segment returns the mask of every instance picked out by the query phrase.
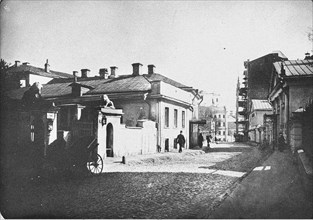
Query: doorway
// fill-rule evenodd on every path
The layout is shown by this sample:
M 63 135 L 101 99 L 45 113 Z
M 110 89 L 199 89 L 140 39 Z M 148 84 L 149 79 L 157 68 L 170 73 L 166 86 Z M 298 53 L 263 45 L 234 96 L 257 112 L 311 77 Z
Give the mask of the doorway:
M 113 157 L 114 154 L 113 149 L 113 126 L 110 122 L 107 126 L 106 133 L 106 156 L 109 157 Z

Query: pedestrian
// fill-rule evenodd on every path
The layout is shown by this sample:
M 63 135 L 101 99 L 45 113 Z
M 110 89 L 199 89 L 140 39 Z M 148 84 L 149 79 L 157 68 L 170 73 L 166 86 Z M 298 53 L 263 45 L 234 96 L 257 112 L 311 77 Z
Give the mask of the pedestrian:
M 206 136 L 207 143 L 207 147 L 210 149 L 211 136 L 209 135 Z
M 182 151 L 183 146 L 184 147 L 185 142 L 185 138 L 183 134 L 182 135 L 182 131 L 180 131 L 180 133 L 177 137 L 177 142 L 179 145 L 179 153 L 183 152 Z
M 285 139 L 282 132 L 279 133 L 278 144 L 278 149 L 281 153 L 284 149 L 285 145 Z
M 202 133 L 199 133 L 198 138 L 198 145 L 201 149 L 203 147 L 203 143 L 204 137 L 203 139 Z

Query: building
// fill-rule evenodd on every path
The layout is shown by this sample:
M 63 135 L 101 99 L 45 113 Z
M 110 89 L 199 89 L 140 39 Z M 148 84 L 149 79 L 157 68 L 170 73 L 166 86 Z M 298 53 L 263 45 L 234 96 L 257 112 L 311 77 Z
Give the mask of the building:
M 82 69 L 80 77 L 74 70 L 72 78 L 55 78 L 37 90 L 45 102 L 54 103 L 54 108 L 50 107 L 45 109 L 36 115 L 33 111 L 24 114 L 24 126 L 20 126 L 21 134 L 17 139 L 20 144 L 30 139 L 35 126 L 34 122 L 39 118 L 41 126 L 49 129 L 44 129 L 44 149 L 40 152 L 45 156 L 47 147 L 56 137 L 57 131 L 63 131 L 66 142 L 70 143 L 77 137 L 85 135 L 94 136 L 99 141 L 98 151 L 102 157 L 111 157 L 158 152 L 158 146 L 164 151 L 170 151 L 176 149 L 176 138 L 181 129 L 187 140 L 185 147 L 189 148 L 194 133 L 198 132 L 190 129 L 191 124 L 197 123 L 198 107 L 201 98 L 197 90 L 175 81 L 155 72 L 154 65 L 148 65 L 148 73 L 143 73 L 141 63 L 134 63 L 132 74 L 116 76 L 117 67 L 112 66 L 110 75 L 105 68 L 99 70 L 99 75 L 91 77 L 89 69 Z M 7 95 L 10 104 L 8 108 L 13 108 L 14 103 L 22 102 L 26 91 L 30 91 L 28 87 L 10 91 Z
M 312 156 L 312 130 L 313 124 L 312 120 L 313 80 L 313 59 L 308 56 L 303 60 L 287 60 L 275 62 L 273 65 L 273 69 L 268 98 L 272 105 L 273 110 L 272 114 L 266 116 L 272 127 L 272 131 L 273 141 L 277 140 L 279 132 L 282 132 L 293 151 L 300 148 L 305 150 L 305 152 Z
M 229 142 L 233 142 L 235 141 L 236 127 L 236 118 L 230 111 L 229 114 L 226 115 L 227 119 L 226 118 L 227 128 L 227 134 L 226 141 Z
M 253 60 L 248 60 L 244 62 L 245 69 L 243 73 L 243 81 L 241 86 L 237 81 L 237 107 L 236 111 L 238 116 L 236 120 L 237 126 L 236 131 L 238 135 L 242 129 L 243 135 L 242 140 L 248 140 L 249 123 L 249 119 L 251 114 L 251 100 L 254 99 L 266 100 L 268 95 L 268 91 L 270 86 L 270 80 L 274 62 L 283 61 L 288 59 L 282 52 L 278 51 L 273 52 Z
M 200 91 L 200 93 L 203 97 L 203 102 L 201 102 L 201 106 L 199 108 L 199 119 L 205 120 L 206 124 L 200 126 L 200 130 L 203 134 L 205 136 L 210 135 L 214 138 L 212 139 L 215 140 L 215 138 L 220 141 L 225 141 L 229 140 L 228 135 L 228 124 L 227 119 L 228 115 L 227 111 L 226 106 L 222 105 L 222 99 L 220 94 L 212 92 L 212 93 L 207 92 L 203 91 Z
M 25 62 L 21 64 L 20 61 L 15 61 L 15 64 L 11 66 L 5 70 L 5 79 L 4 77 L 5 84 L 2 85 L 8 90 L 26 87 L 32 86 L 35 82 L 39 82 L 41 84 L 45 84 L 52 80 L 52 79 L 61 78 L 70 78 L 74 77 L 70 74 L 62 72 L 56 71 L 50 69 L 50 65 L 48 62 L 48 58 L 45 63 L 43 68 L 37 67 L 31 65 L 27 62 Z
M 264 126 L 263 128 L 264 122 L 264 115 L 266 114 L 270 114 L 272 111 L 272 107 L 268 101 L 269 100 L 264 100 L 252 99 L 251 102 L 251 113 L 249 116 L 249 140 L 258 143 L 262 143 L 265 137 L 268 141 L 268 138 L 264 136 Z

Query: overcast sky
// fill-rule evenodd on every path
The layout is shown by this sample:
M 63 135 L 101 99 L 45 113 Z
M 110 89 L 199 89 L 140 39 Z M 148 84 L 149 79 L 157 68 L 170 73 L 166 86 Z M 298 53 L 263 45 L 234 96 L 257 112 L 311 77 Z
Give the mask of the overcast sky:
M 312 1 L 266 1 L 5 1 L 1 3 L 1 58 L 13 64 L 15 60 L 26 61 L 35 66 L 43 67 L 46 59 L 49 59 L 51 69 L 71 73 L 75 70 L 86 68 L 90 69 L 93 75 L 98 74 L 99 68 L 118 66 L 117 74 L 132 74 L 132 63 L 141 62 L 146 73 L 148 64 L 154 64 L 157 72 L 192 87 L 210 92 L 214 91 L 220 93 L 229 106 L 233 108 L 235 104 L 235 89 L 238 76 L 242 77 L 243 68 L 243 62 L 248 59 L 252 60 L 276 50 L 280 50 L 290 59 L 303 59 L 306 52 L 312 52 L 312 43 L 308 39 L 307 35 L 312 29 Z

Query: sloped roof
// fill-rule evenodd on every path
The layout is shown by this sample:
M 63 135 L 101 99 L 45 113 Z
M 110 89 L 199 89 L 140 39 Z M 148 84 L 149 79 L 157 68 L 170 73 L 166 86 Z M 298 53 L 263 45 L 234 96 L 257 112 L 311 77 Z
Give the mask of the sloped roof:
M 157 73 L 152 73 L 154 74 L 146 74 L 142 75 L 150 82 L 155 81 L 162 81 L 176 87 L 181 88 L 187 88 L 188 86 L 182 84 L 176 81 L 166 77 L 162 75 Z
M 118 77 L 109 79 L 105 79 L 98 77 L 78 78 L 77 81 L 80 85 L 86 86 L 94 88 L 87 92 L 86 95 L 103 94 L 117 93 L 140 92 L 145 92 L 151 90 L 151 82 L 158 80 L 165 82 L 173 86 L 183 89 L 187 90 L 191 88 L 159 74 L 147 74 L 135 76 L 133 75 L 122 75 Z M 48 84 L 44 84 L 42 90 L 42 96 L 45 98 L 59 97 L 66 96 L 70 95 L 72 91 L 72 87 L 70 86 L 73 82 L 73 78 L 58 78 L 51 80 Z M 23 92 L 12 91 L 11 98 L 18 99 L 22 98 Z M 20 89 L 17 91 L 21 91 Z
M 252 100 L 252 105 L 255 111 L 256 110 L 272 110 L 272 107 L 268 101 L 269 100 L 264 100 L 252 99 L 251 102 Z
M 67 73 L 50 70 L 50 72 L 47 72 L 42 68 L 37 67 L 29 65 L 21 64 L 23 65 L 16 66 L 12 66 L 10 67 L 6 70 L 7 74 L 16 73 L 29 73 L 46 77 L 55 78 L 73 78 L 73 75 Z
M 281 70 L 282 64 L 285 71 L 285 75 L 288 76 L 302 76 L 313 75 L 313 60 L 288 60 L 286 61 L 276 62 L 273 64 L 277 73 L 280 74 L 281 74 Z
M 113 79 L 106 83 L 100 84 L 94 89 L 86 93 L 89 94 L 109 93 L 128 92 L 132 92 L 147 91 L 151 89 L 151 85 L 149 81 L 144 77 L 142 75 L 136 76 L 129 75 L 128 77 L 117 78 Z

